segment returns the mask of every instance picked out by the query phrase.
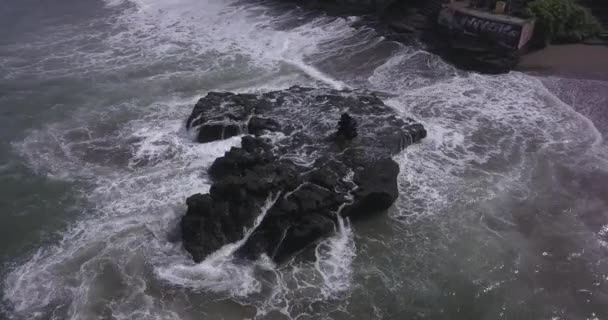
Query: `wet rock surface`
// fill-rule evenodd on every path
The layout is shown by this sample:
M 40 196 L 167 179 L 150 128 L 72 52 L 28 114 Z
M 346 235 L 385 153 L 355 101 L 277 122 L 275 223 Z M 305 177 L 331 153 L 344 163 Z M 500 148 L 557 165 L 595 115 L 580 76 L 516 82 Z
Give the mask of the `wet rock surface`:
M 240 147 L 234 147 L 213 163 L 208 172 L 213 181 L 209 194 L 196 194 L 187 199 L 188 210 L 181 221 L 182 239 L 185 248 L 197 262 L 226 244 L 241 241 L 240 246 L 235 253 L 239 258 L 254 259 L 263 254 L 280 263 L 306 247 L 334 233 L 338 219 L 359 219 L 390 208 L 398 196 L 396 178 L 400 168 L 391 158 L 408 145 L 423 139 L 427 135 L 423 126 L 411 119 L 402 119 L 375 95 L 363 92 L 293 87 L 289 89 L 256 95 L 251 94 L 211 93 L 199 100 L 187 122 L 188 129 L 195 132 L 198 142 L 206 142 L 243 134 Z

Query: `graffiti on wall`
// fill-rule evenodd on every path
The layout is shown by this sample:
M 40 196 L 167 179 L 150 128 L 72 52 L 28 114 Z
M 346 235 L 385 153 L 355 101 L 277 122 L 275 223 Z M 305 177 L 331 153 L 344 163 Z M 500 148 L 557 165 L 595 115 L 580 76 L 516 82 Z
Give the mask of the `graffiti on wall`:
M 499 39 L 510 46 L 516 47 L 518 46 L 522 27 L 516 24 L 510 24 L 505 22 L 486 19 L 471 15 L 457 14 L 456 19 L 461 27 L 467 32 L 477 35 L 488 36 Z

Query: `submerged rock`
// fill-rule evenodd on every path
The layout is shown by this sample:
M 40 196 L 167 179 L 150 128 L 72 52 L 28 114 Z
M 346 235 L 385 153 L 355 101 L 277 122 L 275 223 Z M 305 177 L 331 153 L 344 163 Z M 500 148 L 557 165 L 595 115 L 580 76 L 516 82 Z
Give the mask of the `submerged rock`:
M 315 242 L 334 233 L 337 220 L 342 218 L 357 219 L 388 209 L 399 195 L 396 180 L 400 167 L 390 158 L 408 145 L 424 138 L 427 134 L 422 125 L 410 119 L 401 119 L 375 95 L 361 92 L 292 87 L 286 90 L 271 92 L 259 95 L 224 93 L 210 93 L 196 104 L 187 122 L 188 130 L 198 130 L 197 141 L 204 142 L 221 139 L 248 132 L 242 139 L 240 147 L 234 147 L 213 163 L 208 172 L 213 181 L 209 194 L 196 194 L 187 199 L 188 210 L 181 221 L 182 239 L 185 248 L 197 262 L 226 244 L 241 241 L 240 246 L 235 253 L 238 257 L 252 259 L 264 254 L 279 263 Z
M 338 124 L 338 128 L 337 135 L 344 138 L 344 139 L 351 140 L 357 137 L 357 121 L 352 118 L 348 113 L 343 113 Z

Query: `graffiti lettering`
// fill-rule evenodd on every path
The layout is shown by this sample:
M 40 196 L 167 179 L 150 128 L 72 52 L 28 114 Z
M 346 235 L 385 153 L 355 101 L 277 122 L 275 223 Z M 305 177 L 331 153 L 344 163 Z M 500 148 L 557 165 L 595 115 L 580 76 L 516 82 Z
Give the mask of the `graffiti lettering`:
M 489 20 L 480 18 L 473 16 L 469 16 L 461 15 L 458 20 L 459 20 L 460 24 L 466 31 L 478 34 L 486 34 L 491 35 L 498 36 L 506 40 L 513 41 L 517 41 L 519 37 L 520 29 L 518 26 L 496 21 Z

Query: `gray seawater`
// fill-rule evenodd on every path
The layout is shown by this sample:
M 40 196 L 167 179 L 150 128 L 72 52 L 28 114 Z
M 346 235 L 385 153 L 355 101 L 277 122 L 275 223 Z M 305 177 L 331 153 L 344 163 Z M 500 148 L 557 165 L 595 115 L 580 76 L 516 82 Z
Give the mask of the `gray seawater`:
M 372 28 L 354 27 L 359 18 L 332 18 L 281 5 L 221 0 L 3 0 L 0 6 L 0 243 L 2 301 L 0 319 L 599 319 L 608 319 L 608 149 L 602 135 L 608 133 L 606 82 L 537 78 L 518 73 L 490 76 L 458 71 L 428 52 L 384 40 Z M 185 210 L 185 198 L 210 187 L 204 170 L 239 138 L 205 144 L 193 143 L 183 124 L 197 98 L 214 89 L 251 93 L 299 85 L 339 88 L 367 88 L 387 93 L 387 104 L 425 124 L 430 135 L 395 158 L 401 165 L 399 200 L 387 214 L 352 226 L 346 221 L 335 236 L 317 245 L 313 262 L 294 261 L 278 267 L 265 260 L 236 265 L 226 256 L 230 248 L 223 248 L 201 263 L 194 265 L 175 238 L 176 224 Z

